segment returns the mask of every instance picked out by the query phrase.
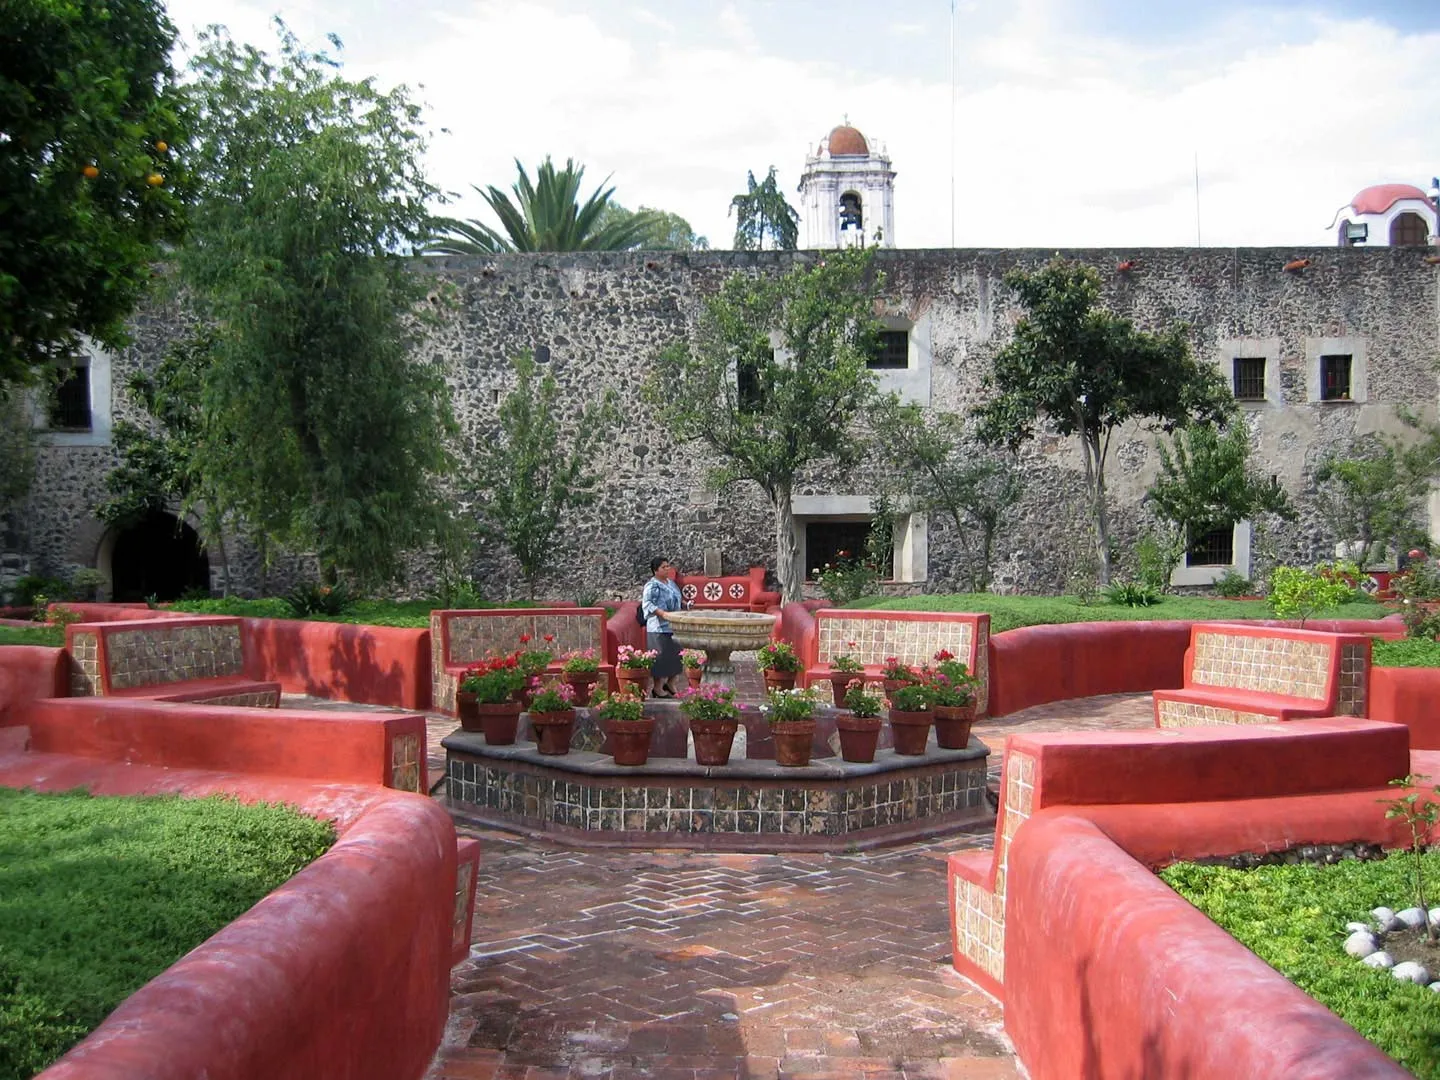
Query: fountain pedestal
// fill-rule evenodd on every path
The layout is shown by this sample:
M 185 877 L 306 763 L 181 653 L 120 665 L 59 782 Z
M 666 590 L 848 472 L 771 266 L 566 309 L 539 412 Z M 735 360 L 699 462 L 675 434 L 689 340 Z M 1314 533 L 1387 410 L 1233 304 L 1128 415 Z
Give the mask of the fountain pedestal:
M 674 639 L 682 647 L 700 649 L 706 652 L 705 679 L 732 690 L 736 687 L 735 668 L 731 658 L 732 651 L 756 651 L 769 642 L 776 618 L 773 614 L 731 610 L 692 610 L 668 612 L 666 618 L 670 625 Z

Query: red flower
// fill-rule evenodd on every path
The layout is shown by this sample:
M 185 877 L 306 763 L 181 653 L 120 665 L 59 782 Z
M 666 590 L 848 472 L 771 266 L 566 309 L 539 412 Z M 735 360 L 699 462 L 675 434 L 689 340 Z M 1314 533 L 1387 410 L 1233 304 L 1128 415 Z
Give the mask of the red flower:
M 936 661 L 942 662 L 954 659 L 954 654 L 945 649 L 941 649 L 933 655 Z
M 519 638 L 520 644 L 527 644 L 531 639 L 531 635 L 528 633 L 522 633 Z
M 554 634 L 545 634 L 543 640 L 548 644 L 554 641 Z

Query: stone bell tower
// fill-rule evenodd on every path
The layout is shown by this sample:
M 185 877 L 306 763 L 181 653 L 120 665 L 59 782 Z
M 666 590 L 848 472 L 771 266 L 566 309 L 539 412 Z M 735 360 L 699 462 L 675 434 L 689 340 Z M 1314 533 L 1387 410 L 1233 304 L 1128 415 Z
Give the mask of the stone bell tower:
M 893 192 L 895 173 L 883 148 L 873 149 L 863 134 L 847 123 L 835 127 L 806 162 L 799 187 L 805 233 L 803 247 L 817 249 L 862 246 L 894 247 Z

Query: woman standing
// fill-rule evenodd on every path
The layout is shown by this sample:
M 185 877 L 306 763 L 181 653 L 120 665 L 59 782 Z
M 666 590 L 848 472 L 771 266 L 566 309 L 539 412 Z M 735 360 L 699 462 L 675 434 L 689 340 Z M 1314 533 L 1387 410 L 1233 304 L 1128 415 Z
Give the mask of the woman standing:
M 682 595 L 675 582 L 676 570 L 667 559 L 658 556 L 651 561 L 652 577 L 644 587 L 641 600 L 641 608 L 646 617 L 646 648 L 657 651 L 657 658 L 652 662 L 651 673 L 654 681 L 652 696 L 659 698 L 673 698 L 677 695 L 674 680 L 683 670 L 679 647 L 674 640 L 670 625 L 664 616 L 683 607 Z

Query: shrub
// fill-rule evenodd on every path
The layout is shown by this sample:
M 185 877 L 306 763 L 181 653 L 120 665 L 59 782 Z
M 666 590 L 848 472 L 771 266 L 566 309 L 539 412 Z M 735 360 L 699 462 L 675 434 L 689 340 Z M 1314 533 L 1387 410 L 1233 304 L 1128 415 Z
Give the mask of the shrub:
M 829 602 L 838 607 L 878 594 L 880 577 L 875 565 L 851 556 L 842 550 L 834 563 L 826 563 L 822 568 L 812 569 L 812 576 Z
M 769 692 L 767 705 L 761 707 L 769 723 L 794 722 L 812 719 L 816 703 L 815 692 L 809 689 L 795 688 L 787 690 L 773 690 Z
M 1404 572 L 1391 578 L 1391 587 L 1397 595 L 1403 599 L 1423 601 L 1440 601 L 1440 563 L 1433 559 L 1416 559 L 1409 564 Z
M 1137 573 L 1141 584 L 1159 593 L 1164 593 L 1169 587 L 1172 574 L 1184 556 L 1184 548 L 1177 533 L 1159 534 L 1152 530 L 1143 534 L 1136 546 Z
M 932 669 L 927 669 L 925 683 L 931 691 L 934 705 L 942 707 L 966 707 L 974 701 L 974 688 L 979 685 L 979 679 L 970 674 L 967 666 L 945 650 L 935 653 L 936 666 Z
M 97 569 L 91 568 L 82 568 L 71 574 L 69 583 L 71 595 L 77 600 L 84 602 L 92 602 L 97 599 L 99 590 L 105 583 L 104 575 Z
M 1223 598 L 1232 598 L 1255 595 L 1255 586 L 1253 581 L 1231 568 L 1225 571 L 1213 584 L 1213 590 L 1216 595 Z
M 760 649 L 757 654 L 757 663 L 761 670 L 787 672 L 798 672 L 801 668 L 800 659 L 791 646 L 785 642 L 771 642 Z
M 906 712 L 917 712 L 930 711 L 935 703 L 935 695 L 932 686 L 922 682 L 914 682 L 898 688 L 890 696 L 890 706 L 892 710 Z
M 68 596 L 68 588 L 67 583 L 57 578 L 33 575 L 26 575 L 17 580 L 12 590 L 11 601 L 15 606 L 32 606 L 38 594 L 51 598 L 64 598 Z
M 1121 581 L 1108 586 L 1105 590 L 1106 599 L 1110 603 L 1120 606 L 1144 608 L 1159 604 L 1162 599 L 1161 594 L 1155 589 L 1143 583 Z
M 1360 572 L 1353 562 L 1320 563 L 1314 570 L 1285 566 L 1277 566 L 1272 573 L 1268 593 L 1268 601 L 1275 614 L 1281 618 L 1299 617 L 1302 629 L 1307 620 L 1319 612 L 1335 608 L 1354 598 L 1355 590 L 1350 581 L 1357 580 Z
M 734 703 L 734 691 L 715 683 L 706 683 L 698 687 L 689 688 L 680 695 L 679 702 L 681 711 L 688 719 L 706 722 L 726 722 L 739 720 L 739 709 Z
M 306 583 L 295 587 L 284 598 L 292 617 L 302 619 L 315 615 L 339 616 L 355 601 L 341 582 L 332 586 L 319 583 Z

